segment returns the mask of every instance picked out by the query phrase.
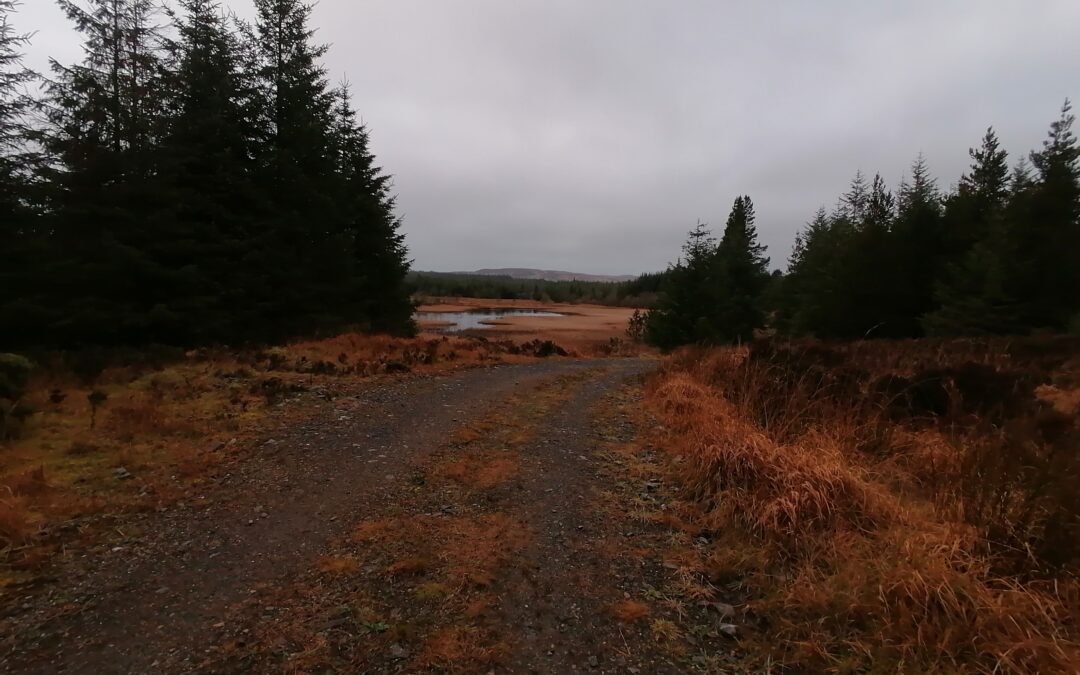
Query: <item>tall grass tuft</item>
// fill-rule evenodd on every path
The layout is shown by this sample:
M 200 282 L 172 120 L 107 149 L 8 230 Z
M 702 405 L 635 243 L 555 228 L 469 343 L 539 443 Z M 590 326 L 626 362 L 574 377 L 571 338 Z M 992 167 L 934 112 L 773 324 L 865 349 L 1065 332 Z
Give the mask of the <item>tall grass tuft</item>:
M 744 347 L 676 352 L 648 387 L 651 407 L 663 425 L 655 441 L 671 452 L 687 491 L 728 550 L 712 553 L 718 578 L 739 577 L 739 560 L 746 562 L 740 582 L 769 618 L 766 640 L 789 666 L 814 671 L 860 672 L 870 668 L 906 672 L 1076 672 L 1080 667 L 1078 644 L 1080 545 L 1080 446 L 1073 391 L 1080 391 L 1080 364 L 1077 340 L 981 341 L 882 342 L 835 345 L 813 343 L 757 343 Z M 732 547 L 731 532 L 740 533 L 740 543 Z

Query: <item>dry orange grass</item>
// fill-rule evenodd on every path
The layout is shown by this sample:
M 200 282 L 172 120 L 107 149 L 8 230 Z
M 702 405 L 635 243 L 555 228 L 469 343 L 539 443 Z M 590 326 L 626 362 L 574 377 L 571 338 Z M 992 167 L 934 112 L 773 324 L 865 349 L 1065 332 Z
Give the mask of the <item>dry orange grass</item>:
M 441 630 L 426 640 L 417 664 L 426 669 L 445 670 L 451 672 L 484 672 L 504 662 L 509 653 L 508 646 L 494 641 L 483 630 L 472 626 L 452 626 Z
M 754 594 L 751 602 L 770 617 L 772 627 L 761 643 L 790 666 L 816 672 L 859 672 L 870 668 L 903 672 L 1076 672 L 1080 667 L 1076 568 L 1047 571 L 1033 560 L 1027 572 L 1004 574 L 999 554 L 990 555 L 987 537 L 994 529 L 969 523 L 970 498 L 938 487 L 942 475 L 965 476 L 975 444 L 988 442 L 973 431 L 960 436 L 945 426 L 891 423 L 861 401 L 844 398 L 849 383 L 842 365 L 819 373 L 795 368 L 794 373 L 751 361 L 746 348 L 677 353 L 649 387 L 648 399 L 663 428 L 653 442 L 681 459 L 673 465 L 701 509 L 701 522 L 721 534 L 705 564 L 714 582 L 736 581 Z M 994 364 L 1008 359 L 967 341 L 959 346 L 935 343 L 929 353 L 860 345 L 849 348 L 861 365 L 917 372 L 950 352 Z M 1012 520 L 1015 509 L 1009 506 L 1001 517 Z
M 413 556 L 398 560 L 391 564 L 387 569 L 387 574 L 392 577 L 420 576 L 428 572 L 432 568 L 432 563 L 429 558 L 421 556 Z
M 327 339 L 295 342 L 272 351 L 282 358 L 296 362 L 300 360 L 307 364 L 332 364 L 336 370 L 352 369 L 365 375 L 373 375 L 385 371 L 388 364 L 399 363 L 423 371 L 438 371 L 466 365 L 476 365 L 499 361 L 520 361 L 528 358 L 510 354 L 498 346 L 466 337 L 446 336 L 424 336 L 413 338 L 347 333 Z
M 328 556 L 319 559 L 317 565 L 319 570 L 327 574 L 338 576 L 339 575 L 343 576 L 356 573 L 359 569 L 359 561 L 352 557 L 336 556 Z
M 1055 410 L 1063 414 L 1075 416 L 1080 413 L 1080 387 L 1074 388 L 1061 387 L 1051 384 L 1040 385 L 1035 391 L 1039 398 L 1051 404 Z
M 679 441 L 676 451 L 682 451 L 691 463 L 692 488 L 720 523 L 737 520 L 756 533 L 795 546 L 822 530 L 840 527 L 862 531 L 898 515 L 899 505 L 887 492 L 869 478 L 866 471 L 849 463 L 833 438 L 819 432 L 809 436 L 798 446 L 780 445 L 743 416 L 730 401 L 683 373 L 674 373 L 655 388 L 654 395 Z
M 395 559 L 388 569 L 390 576 L 430 574 L 443 579 L 452 587 L 459 588 L 463 586 L 484 587 L 490 584 L 497 574 L 532 538 L 524 524 L 502 513 L 490 513 L 473 517 L 405 516 L 362 522 L 353 532 L 350 540 L 371 555 L 392 551 Z
M 516 453 L 505 451 L 488 451 L 486 452 L 476 452 L 464 457 L 446 460 L 435 466 L 435 475 L 451 480 L 472 490 L 485 490 L 501 485 L 519 473 L 519 460 Z
M 450 535 L 440 554 L 447 565 L 449 575 L 453 579 L 466 580 L 477 586 L 483 587 L 489 585 L 497 572 L 507 564 L 517 552 L 524 548 L 532 537 L 524 524 L 502 513 L 492 513 L 473 518 L 458 518 L 451 521 L 448 529 Z
M 33 522 L 31 513 L 27 506 L 25 498 L 13 496 L 0 497 L 0 548 L 9 550 L 18 548 L 26 544 L 38 529 Z
M 612 615 L 619 620 L 629 623 L 639 621 L 649 616 L 651 612 L 649 606 L 643 603 L 628 599 L 626 599 L 615 604 L 611 609 Z
M 362 521 L 354 530 L 351 539 L 354 543 L 376 543 L 381 541 L 393 533 L 396 526 L 396 519 L 383 519 L 379 520 Z

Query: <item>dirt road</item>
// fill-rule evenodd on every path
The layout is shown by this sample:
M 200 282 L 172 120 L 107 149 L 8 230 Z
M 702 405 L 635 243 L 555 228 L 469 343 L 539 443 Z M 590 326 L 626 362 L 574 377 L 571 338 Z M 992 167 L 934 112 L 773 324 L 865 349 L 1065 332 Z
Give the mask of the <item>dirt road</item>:
M 653 366 L 648 360 L 560 361 L 483 369 L 385 384 L 328 403 L 317 417 L 267 436 L 256 453 L 192 502 L 132 520 L 119 543 L 72 559 L 49 590 L 30 598 L 6 618 L 1 669 L 12 672 L 144 673 L 149 672 L 574 672 L 683 672 L 698 649 L 667 645 L 657 637 L 659 614 L 633 599 L 661 585 L 667 569 L 658 558 L 627 556 L 625 542 L 648 528 L 616 507 L 622 496 L 646 490 L 612 469 L 603 449 L 632 440 L 635 430 L 615 399 L 634 395 L 642 375 Z

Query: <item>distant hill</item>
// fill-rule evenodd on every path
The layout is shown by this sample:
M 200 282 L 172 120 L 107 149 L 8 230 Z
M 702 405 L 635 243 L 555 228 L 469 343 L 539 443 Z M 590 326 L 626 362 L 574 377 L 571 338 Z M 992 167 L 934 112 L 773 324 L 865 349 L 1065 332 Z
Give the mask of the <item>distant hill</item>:
M 565 271 L 530 269 L 526 268 L 501 268 L 497 269 L 482 269 L 470 272 L 459 272 L 455 274 L 510 277 L 516 279 L 530 280 L 608 282 L 612 283 L 630 281 L 635 279 L 637 275 L 601 275 L 569 272 Z

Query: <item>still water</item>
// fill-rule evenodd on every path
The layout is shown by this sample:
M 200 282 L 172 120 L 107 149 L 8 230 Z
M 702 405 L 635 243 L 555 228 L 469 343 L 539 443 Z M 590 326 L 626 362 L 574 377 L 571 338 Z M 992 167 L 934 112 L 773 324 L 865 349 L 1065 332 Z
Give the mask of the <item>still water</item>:
M 552 317 L 563 316 L 558 313 L 540 310 L 522 309 L 479 309 L 462 312 L 417 312 L 413 314 L 416 321 L 447 322 L 453 322 L 453 325 L 433 327 L 428 329 L 441 332 L 458 332 L 466 330 L 490 328 L 485 322 L 493 321 L 509 316 Z

